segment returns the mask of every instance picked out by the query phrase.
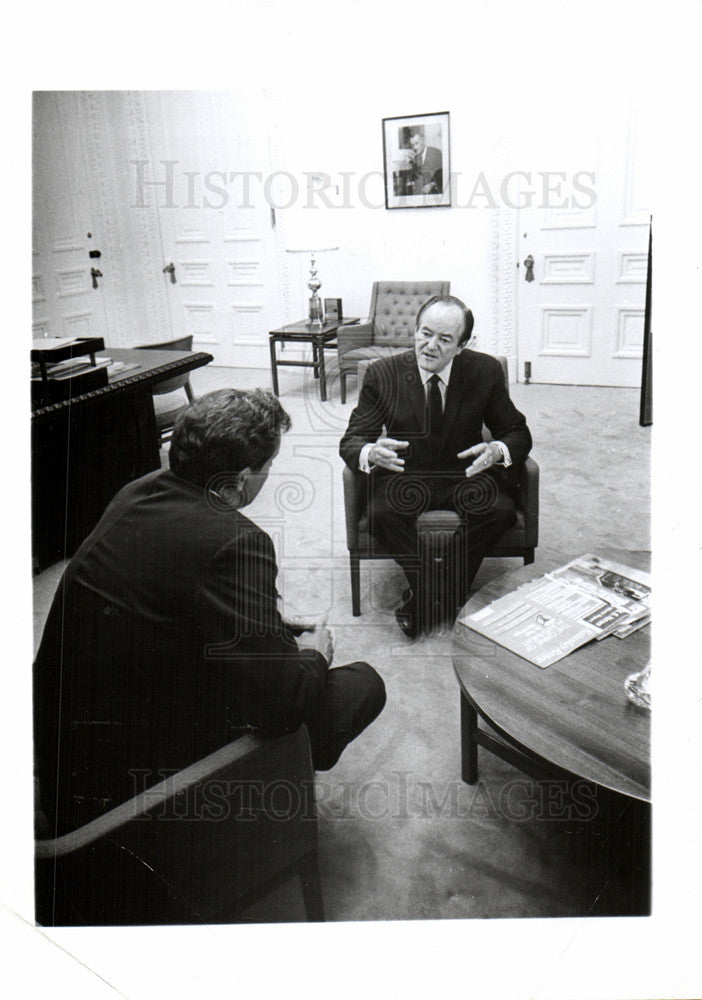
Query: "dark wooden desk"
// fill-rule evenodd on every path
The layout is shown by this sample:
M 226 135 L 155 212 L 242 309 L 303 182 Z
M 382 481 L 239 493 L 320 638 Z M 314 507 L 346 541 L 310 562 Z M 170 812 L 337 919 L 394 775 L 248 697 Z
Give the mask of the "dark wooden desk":
M 149 351 L 108 348 L 100 354 L 136 367 L 114 374 L 107 386 L 69 400 L 35 410 L 32 415 L 32 519 L 34 568 L 38 571 L 57 561 L 71 556 L 96 524 L 110 500 L 126 483 L 159 467 L 160 461 L 151 387 L 158 382 L 210 363 L 212 356 L 205 353 L 165 351 Z
M 480 745 L 535 777 L 546 777 L 558 770 L 643 802 L 650 802 L 650 713 L 631 704 L 625 695 L 624 678 L 645 666 L 650 656 L 650 625 L 622 640 L 612 636 L 586 645 L 544 670 L 457 622 L 453 634 L 453 662 L 461 693 L 462 779 L 473 784 L 478 778 L 477 750 Z M 527 581 L 568 562 L 571 556 L 566 556 L 549 566 L 527 566 L 501 577 L 478 592 L 460 614 L 473 613 Z M 650 553 L 618 551 L 597 553 L 634 568 L 648 569 Z M 479 715 L 496 735 L 477 726 Z
M 340 325 L 353 325 L 358 322 L 358 316 L 339 320 L 325 322 L 323 326 L 315 327 L 307 321 L 301 321 L 270 331 L 269 338 L 272 382 L 274 394 L 279 396 L 279 389 L 277 371 L 277 366 L 313 367 L 314 377 L 319 379 L 321 400 L 326 402 L 326 376 L 324 354 L 325 349 L 336 348 L 335 336 Z M 279 359 L 276 352 L 276 343 L 312 344 L 312 361 Z

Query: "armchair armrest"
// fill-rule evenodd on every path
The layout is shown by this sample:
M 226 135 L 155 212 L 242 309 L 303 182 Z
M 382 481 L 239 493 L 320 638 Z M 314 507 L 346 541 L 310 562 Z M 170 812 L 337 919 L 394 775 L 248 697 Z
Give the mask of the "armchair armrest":
M 350 470 L 347 465 L 343 467 L 343 481 L 347 545 L 348 550 L 358 549 L 359 529 L 359 522 L 366 509 L 367 501 L 367 477 L 364 472 Z
M 115 831 L 129 822 L 172 799 L 178 794 L 207 779 L 211 778 L 236 762 L 242 760 L 263 745 L 263 739 L 253 735 L 244 735 L 192 765 L 156 784 L 79 828 L 55 839 L 35 841 L 35 855 L 38 860 L 51 859 L 70 854 Z
M 538 544 L 539 504 L 539 465 L 530 457 L 526 457 L 518 488 L 519 504 L 524 514 L 526 530 L 526 544 L 535 549 Z
M 344 354 L 350 350 L 360 347 L 368 346 L 373 343 L 373 323 L 371 319 L 363 323 L 355 324 L 346 326 L 342 325 L 337 329 L 337 347 L 339 362 L 343 359 Z

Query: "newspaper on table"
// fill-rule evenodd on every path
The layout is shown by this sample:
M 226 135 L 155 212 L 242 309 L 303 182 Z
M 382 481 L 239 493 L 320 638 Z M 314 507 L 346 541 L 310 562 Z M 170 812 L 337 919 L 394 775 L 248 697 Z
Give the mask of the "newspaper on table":
M 589 593 L 607 600 L 627 612 L 628 619 L 613 627 L 611 632 L 621 638 L 646 624 L 651 619 L 651 583 L 649 574 L 591 554 L 581 556 L 550 574 L 555 579 L 565 580 Z
M 460 618 L 461 622 L 542 668 L 549 666 L 592 639 L 600 639 L 613 634 L 621 639 L 649 622 L 651 617 L 651 597 L 650 574 L 586 553 L 562 567 L 523 585 L 477 612 Z

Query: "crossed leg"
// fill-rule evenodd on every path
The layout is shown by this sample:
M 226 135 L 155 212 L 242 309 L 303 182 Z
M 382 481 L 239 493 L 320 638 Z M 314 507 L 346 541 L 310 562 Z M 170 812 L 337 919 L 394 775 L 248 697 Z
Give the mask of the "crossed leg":
M 372 485 L 369 514 L 369 530 L 385 551 L 393 557 L 402 568 L 415 598 L 412 613 L 418 618 L 423 604 L 422 595 L 428 575 L 428 568 L 423 559 L 416 526 L 418 516 L 428 510 L 452 510 L 459 514 L 460 525 L 445 556 L 450 561 L 449 576 L 455 583 L 448 598 L 450 604 L 460 606 L 467 600 L 472 582 L 484 558 L 497 540 L 516 521 L 516 510 L 513 498 L 495 476 L 485 473 L 469 478 L 438 474 L 419 476 L 405 474 L 383 477 Z M 443 610 L 453 614 L 455 606 Z

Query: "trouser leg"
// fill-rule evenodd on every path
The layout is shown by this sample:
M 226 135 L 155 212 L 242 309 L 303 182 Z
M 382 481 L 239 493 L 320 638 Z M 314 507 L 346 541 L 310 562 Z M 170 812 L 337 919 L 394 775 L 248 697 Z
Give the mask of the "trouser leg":
M 504 532 L 516 522 L 516 508 L 514 500 L 510 494 L 497 484 L 489 489 L 481 504 L 477 505 L 474 500 L 466 504 L 465 495 L 465 488 L 462 483 L 455 491 L 453 508 L 461 515 L 461 527 L 455 539 L 454 550 L 456 562 L 455 577 L 457 582 L 456 601 L 457 607 L 461 607 L 468 599 L 471 586 L 483 560 Z
M 370 500 L 369 515 L 369 531 L 385 552 L 392 556 L 401 567 L 413 592 L 418 593 L 420 586 L 420 560 L 416 522 L 418 515 L 431 506 L 431 492 L 426 480 L 403 474 L 399 476 L 386 477 L 373 484 Z
M 483 559 L 499 538 L 516 521 L 516 506 L 511 495 L 493 475 L 485 474 L 469 478 L 438 474 L 431 477 L 402 476 L 387 477 L 375 484 L 370 503 L 369 530 L 382 546 L 401 566 L 415 595 L 421 594 L 427 570 L 422 564 L 418 537 L 415 525 L 417 517 L 426 510 L 455 510 L 461 518 L 461 524 L 446 555 L 450 564 L 445 571 L 455 582 L 454 592 L 447 596 L 447 612 L 452 613 L 467 600 L 471 585 Z
M 313 765 L 316 770 L 327 770 L 335 765 L 346 746 L 362 732 L 380 713 L 385 705 L 386 697 L 384 682 L 378 673 L 366 662 L 355 662 L 350 664 L 330 669 L 327 675 L 327 682 L 320 709 L 315 718 L 308 720 L 307 724 L 312 751 Z

